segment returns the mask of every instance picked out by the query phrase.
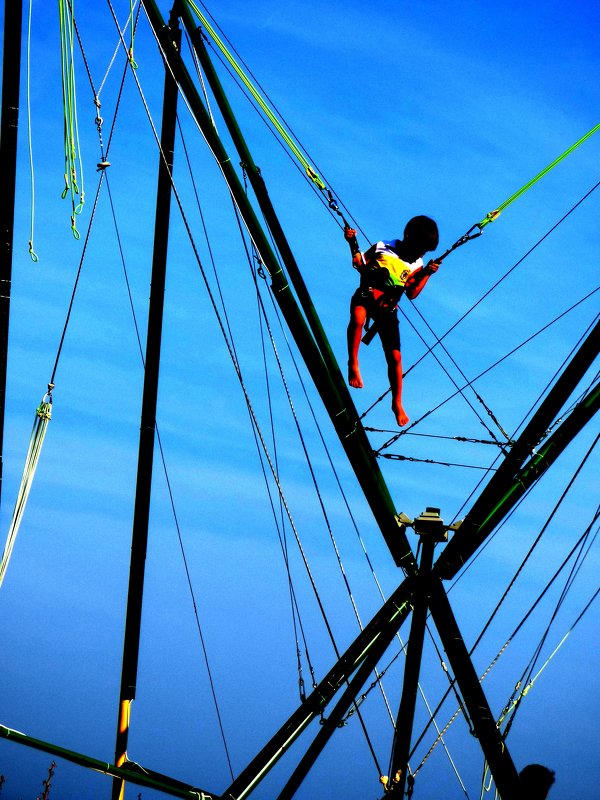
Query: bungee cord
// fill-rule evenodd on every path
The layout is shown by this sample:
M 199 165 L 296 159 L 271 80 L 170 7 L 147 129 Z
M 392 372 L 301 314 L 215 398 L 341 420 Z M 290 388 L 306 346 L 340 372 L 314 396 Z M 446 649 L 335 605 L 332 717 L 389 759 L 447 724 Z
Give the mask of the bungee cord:
M 27 453 L 24 470 L 16 500 L 3 557 L 0 566 L 0 584 L 1 586 L 22 520 L 41 453 L 52 411 L 52 392 L 55 387 L 55 376 L 73 305 L 74 299 L 97 206 L 102 180 L 102 174 L 99 181 L 82 254 L 77 272 L 74 286 L 53 369 L 51 378 L 48 384 L 48 390 L 35 412 L 34 422 Z
M 498 218 L 499 214 L 520 197 L 569 155 L 600 129 L 600 122 L 585 134 L 518 190 L 501 204 L 493 211 L 489 212 L 476 226 L 481 230 L 488 224 Z
M 201 22 L 206 32 L 201 27 L 198 30 L 204 41 L 253 107 L 277 141 L 310 185 L 321 203 L 336 221 L 336 214 L 342 221 L 338 223 L 341 230 L 348 225 L 346 215 L 354 227 L 364 233 L 345 204 L 335 200 L 335 193 L 326 180 L 322 169 L 318 167 L 273 101 L 236 50 L 203 3 L 196 4 L 190 0 L 183 0 Z M 340 206 L 344 209 L 344 214 L 340 210 Z M 203 6 L 204 12 L 198 7 Z
M 291 151 L 304 168 L 307 174 L 320 189 L 326 189 L 323 181 L 272 109 L 235 59 L 213 26 L 197 5 L 191 0 L 183 0 L 193 11 L 238 76 L 268 119 Z

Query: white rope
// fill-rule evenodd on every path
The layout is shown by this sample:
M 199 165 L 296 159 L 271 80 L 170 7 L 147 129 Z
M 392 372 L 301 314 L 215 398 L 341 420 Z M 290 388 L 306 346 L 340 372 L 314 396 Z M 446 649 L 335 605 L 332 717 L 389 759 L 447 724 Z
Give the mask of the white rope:
M 45 395 L 37 409 L 31 435 L 23 474 L 8 533 L 7 540 L 0 565 L 0 585 L 1 587 L 11 555 L 24 512 L 39 459 L 48 423 L 51 419 L 52 405 L 52 399 L 50 391 L 53 387 L 49 385 L 49 393 Z

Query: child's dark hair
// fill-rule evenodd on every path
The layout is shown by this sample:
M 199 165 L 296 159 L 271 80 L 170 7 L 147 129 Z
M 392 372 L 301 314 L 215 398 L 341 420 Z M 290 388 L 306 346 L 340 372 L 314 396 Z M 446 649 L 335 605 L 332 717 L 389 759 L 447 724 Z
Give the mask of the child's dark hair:
M 421 244 L 426 247 L 426 251 L 432 251 L 437 248 L 439 241 L 439 234 L 436 222 L 432 219 L 424 215 L 420 215 L 409 220 L 404 229 L 404 238 L 413 241 L 417 241 Z

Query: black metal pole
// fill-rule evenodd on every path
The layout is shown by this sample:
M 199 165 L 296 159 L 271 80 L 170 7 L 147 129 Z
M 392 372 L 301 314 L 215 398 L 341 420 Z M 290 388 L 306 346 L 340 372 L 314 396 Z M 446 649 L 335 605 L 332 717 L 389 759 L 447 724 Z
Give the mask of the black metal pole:
M 434 572 L 444 579 L 451 579 L 467 561 L 523 494 L 523 472 L 528 473 L 528 488 L 544 472 L 597 410 L 597 391 L 591 395 L 572 413 L 569 425 L 562 423 L 560 436 L 557 430 L 540 448 L 539 443 L 561 409 L 597 356 L 600 350 L 600 322 L 597 322 L 552 388 L 495 474 L 468 513 L 458 531 L 435 563 Z M 524 462 L 536 449 L 540 451 L 529 460 L 527 470 L 522 469 Z M 539 456 L 542 451 L 547 454 L 546 460 Z
M 542 477 L 570 443 L 600 409 L 600 386 L 576 407 L 515 476 L 512 483 L 499 503 L 469 540 L 461 543 L 460 558 L 450 562 L 441 562 L 439 574 L 445 579 L 454 577 L 461 567 L 514 507 L 527 491 Z
M 0 195 L 0 501 L 2 492 L 3 448 L 8 345 L 12 266 L 15 196 L 18 127 L 21 58 L 22 4 L 21 0 L 5 0 L 4 7 L 3 60 L 2 85 L 2 100 L 0 130 L 0 185 L 2 189 Z
M 287 278 L 275 256 L 250 204 L 221 141 L 178 52 L 164 35 L 165 26 L 154 0 L 143 0 L 149 20 L 162 44 L 165 56 L 213 153 L 219 162 L 232 194 L 271 279 L 274 296 L 280 307 L 352 466 L 396 564 L 410 574 L 416 570 L 416 562 L 407 540 L 397 521 L 394 506 L 357 413 L 330 349 L 306 290 L 299 284 L 296 291 L 307 296 L 307 311 L 312 322 L 310 328 L 301 312 L 288 284 Z M 252 167 L 247 171 L 264 214 L 268 218 L 286 264 L 301 279 L 296 265 L 273 209 L 264 184 L 249 152 L 213 71 L 206 70 L 233 139 L 245 164 Z M 203 48 L 198 48 L 199 58 Z
M 417 587 L 414 599 L 414 606 L 406 658 L 401 699 L 396 724 L 396 729 L 392 751 L 391 768 L 389 778 L 389 797 L 402 798 L 404 794 L 418 689 L 429 602 L 429 588 L 436 540 L 432 535 L 422 535 L 421 540 L 422 548 Z
M 159 159 L 157 197 L 150 297 L 139 445 L 138 465 L 133 525 L 130 569 L 115 755 L 115 765 L 120 768 L 126 761 L 131 703 L 135 699 L 141 626 L 143 593 L 152 479 L 160 357 L 171 199 L 172 173 L 176 126 L 176 113 L 178 93 L 177 85 L 167 69 L 165 76 L 161 138 L 161 152 Z M 178 47 L 182 37 L 177 17 L 170 16 L 170 35 Z M 123 797 L 125 782 L 115 777 L 113 784 L 113 800 Z
M 439 579 L 434 578 L 431 583 L 430 611 L 470 717 L 472 724 L 502 800 L 513 800 L 518 797 L 518 774 L 502 736 L 497 726 L 455 618 L 442 583 Z

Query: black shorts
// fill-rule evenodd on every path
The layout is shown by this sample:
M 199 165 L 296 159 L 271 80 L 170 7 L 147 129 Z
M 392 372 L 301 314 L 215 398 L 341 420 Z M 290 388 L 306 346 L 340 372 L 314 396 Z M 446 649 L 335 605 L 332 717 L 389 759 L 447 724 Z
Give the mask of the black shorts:
M 374 299 L 371 292 L 367 289 L 360 288 L 352 295 L 350 307 L 351 313 L 357 306 L 365 308 L 372 324 L 375 324 L 383 347 L 385 351 L 397 350 L 400 351 L 400 334 L 398 317 L 396 307 L 390 310 L 382 309 Z

